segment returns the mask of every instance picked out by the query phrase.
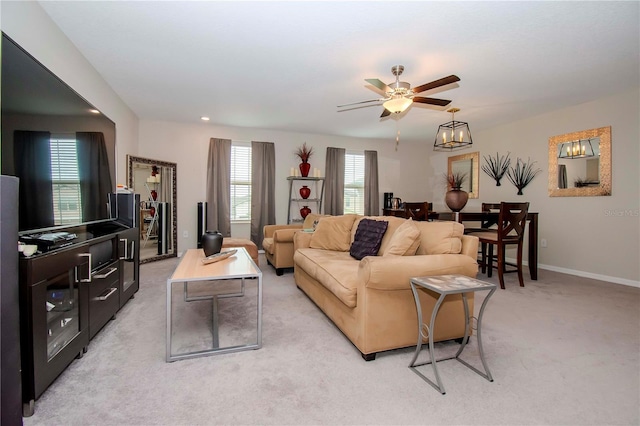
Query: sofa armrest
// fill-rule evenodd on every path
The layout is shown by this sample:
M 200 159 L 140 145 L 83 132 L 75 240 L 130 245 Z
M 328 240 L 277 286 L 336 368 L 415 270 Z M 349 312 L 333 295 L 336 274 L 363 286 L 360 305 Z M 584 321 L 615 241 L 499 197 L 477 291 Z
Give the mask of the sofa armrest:
M 475 236 L 469 235 L 463 235 L 461 238 L 462 245 L 461 254 L 469 256 L 473 258 L 473 259 L 477 259 L 477 256 L 479 244 L 479 238 Z
M 358 271 L 358 279 L 363 282 L 365 287 L 380 290 L 403 290 L 410 289 L 410 279 L 414 277 L 454 274 L 464 275 L 475 278 L 478 271 L 477 259 L 461 254 L 439 254 L 437 255 L 393 256 L 368 256 L 361 260 Z
M 302 224 L 290 224 L 288 225 L 265 225 L 263 228 L 263 233 L 265 238 L 274 238 L 274 233 L 279 230 L 288 229 L 292 229 L 297 230 L 302 229 Z
M 310 242 L 313 235 L 313 233 L 309 232 L 295 232 L 293 237 L 294 247 L 294 253 L 297 249 L 302 248 L 307 248 L 310 246 Z
M 301 228 L 295 228 L 291 229 L 279 229 L 275 231 L 273 236 L 274 240 L 274 243 L 293 243 L 294 234 L 301 230 Z

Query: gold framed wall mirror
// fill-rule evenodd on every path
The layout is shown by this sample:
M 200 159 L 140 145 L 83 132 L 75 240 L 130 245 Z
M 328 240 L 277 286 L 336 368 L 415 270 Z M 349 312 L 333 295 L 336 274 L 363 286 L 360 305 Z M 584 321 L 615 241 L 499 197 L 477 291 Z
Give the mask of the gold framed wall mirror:
M 455 173 L 464 173 L 467 177 L 461 189 L 467 192 L 470 198 L 478 199 L 479 195 L 479 152 L 474 152 L 472 153 L 464 154 L 448 157 L 448 174 Z
M 174 163 L 146 158 L 127 155 L 127 176 L 129 188 L 140 195 L 140 264 L 177 256 L 177 165 Z M 160 208 L 159 203 L 163 203 L 164 208 Z M 162 217 L 163 211 L 166 217 Z
M 586 130 L 549 137 L 549 169 L 548 192 L 550 197 L 603 196 L 610 196 L 612 187 L 611 172 L 612 168 L 611 159 L 611 126 Z

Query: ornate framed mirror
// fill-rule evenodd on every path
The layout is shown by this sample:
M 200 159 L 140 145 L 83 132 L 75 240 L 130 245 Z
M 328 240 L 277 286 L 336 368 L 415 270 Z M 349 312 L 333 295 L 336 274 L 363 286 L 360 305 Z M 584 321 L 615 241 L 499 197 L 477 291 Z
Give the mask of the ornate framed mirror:
M 177 256 L 177 167 L 175 163 L 127 155 L 127 176 L 129 188 L 140 195 L 140 264 Z M 162 217 L 162 212 L 165 212 L 166 217 Z M 159 203 L 164 203 L 160 209 Z
M 468 192 L 469 198 L 479 198 L 479 152 L 471 152 L 473 153 L 464 154 L 448 157 L 448 169 L 447 174 L 456 173 L 462 173 L 466 174 L 467 178 L 463 184 L 462 190 Z
M 549 137 L 549 169 L 548 192 L 550 197 L 603 196 L 611 195 L 612 186 L 611 171 L 611 126 L 581 131 Z

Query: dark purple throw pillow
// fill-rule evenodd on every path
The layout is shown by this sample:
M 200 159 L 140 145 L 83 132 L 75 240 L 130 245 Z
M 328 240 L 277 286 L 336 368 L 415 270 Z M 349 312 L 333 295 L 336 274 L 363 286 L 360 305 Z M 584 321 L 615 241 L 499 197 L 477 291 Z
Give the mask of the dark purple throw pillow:
M 376 256 L 380 247 L 382 239 L 387 229 L 388 225 L 388 221 L 380 221 L 368 219 L 362 219 L 359 224 L 352 244 L 350 250 L 350 255 L 359 261 L 366 256 Z

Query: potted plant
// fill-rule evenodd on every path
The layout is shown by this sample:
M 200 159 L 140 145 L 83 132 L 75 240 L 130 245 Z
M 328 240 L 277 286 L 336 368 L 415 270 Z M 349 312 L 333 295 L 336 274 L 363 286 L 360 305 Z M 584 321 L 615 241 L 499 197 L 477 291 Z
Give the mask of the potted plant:
M 461 189 L 467 178 L 467 173 L 453 172 L 444 175 L 444 177 L 449 189 L 445 195 L 445 202 L 450 209 L 454 212 L 458 212 L 464 208 L 468 200 L 468 193 Z
M 301 173 L 302 177 L 307 177 L 309 173 L 310 169 L 310 164 L 307 162 L 313 153 L 313 147 L 307 147 L 306 142 L 300 147 L 293 153 L 299 158 L 300 158 L 301 162 L 299 166 Z

